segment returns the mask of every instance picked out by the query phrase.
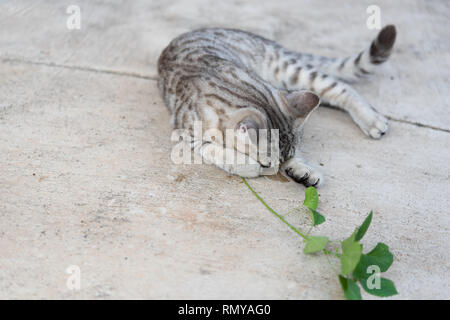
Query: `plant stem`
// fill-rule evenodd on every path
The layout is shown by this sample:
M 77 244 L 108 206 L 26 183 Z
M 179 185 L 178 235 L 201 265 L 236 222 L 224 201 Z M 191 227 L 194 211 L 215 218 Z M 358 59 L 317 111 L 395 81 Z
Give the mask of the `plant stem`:
M 331 268 L 336 274 L 337 275 L 339 275 L 339 273 L 334 267 L 330 260 L 329 255 L 329 254 L 333 254 L 331 252 L 325 249 L 323 249 L 323 251 L 325 254 L 328 262 Z
M 287 221 L 281 215 L 276 212 L 259 196 L 247 182 L 245 178 L 241 177 L 241 178 L 244 183 L 250 190 L 255 196 L 267 209 L 284 223 L 291 229 L 295 232 L 305 240 L 308 238 L 296 228 Z

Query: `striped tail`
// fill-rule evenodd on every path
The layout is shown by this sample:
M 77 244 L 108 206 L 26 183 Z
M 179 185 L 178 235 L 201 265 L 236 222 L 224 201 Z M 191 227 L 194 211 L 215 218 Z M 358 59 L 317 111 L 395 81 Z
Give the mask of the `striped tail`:
M 394 25 L 388 25 L 383 28 L 368 48 L 355 55 L 341 59 L 329 59 L 323 58 L 317 67 L 321 71 L 332 75 L 338 78 L 348 81 L 355 81 L 362 77 L 371 73 L 376 69 L 378 65 L 386 61 L 389 57 L 393 47 L 396 37 L 396 29 Z

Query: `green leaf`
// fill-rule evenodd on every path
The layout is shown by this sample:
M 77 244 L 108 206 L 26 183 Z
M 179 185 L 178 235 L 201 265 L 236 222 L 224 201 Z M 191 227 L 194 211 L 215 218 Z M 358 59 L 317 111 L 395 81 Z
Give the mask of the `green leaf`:
M 362 246 L 359 242 L 354 242 L 346 243 L 347 239 L 342 242 L 342 247 L 343 253 L 340 259 L 341 263 L 341 272 L 345 275 L 350 274 L 355 268 L 359 263 L 362 252 Z
M 356 230 L 351 236 L 341 242 L 341 244 L 343 251 L 347 249 L 351 244 L 355 242 L 355 240 Z
M 363 238 L 371 223 L 373 214 L 372 211 L 371 211 L 362 224 L 358 229 L 355 238 L 355 240 L 358 241 Z
M 386 272 L 392 264 L 393 262 L 393 254 L 389 251 L 389 247 L 385 244 L 381 242 L 379 242 L 374 249 L 370 251 L 366 256 L 370 257 L 373 263 L 371 263 L 380 266 L 381 272 Z
M 367 278 L 371 275 L 367 273 L 367 269 L 371 266 L 375 265 L 379 267 L 381 272 L 386 272 L 393 263 L 393 254 L 389 250 L 388 246 L 383 243 L 378 243 L 375 248 L 366 254 L 362 254 L 360 261 L 353 273 L 354 278 L 359 279 L 363 279 Z
M 323 250 L 328 242 L 328 237 L 320 236 L 311 236 L 306 239 L 306 244 L 304 249 L 304 253 L 309 254 L 307 253 L 312 253 L 317 252 Z
M 359 286 L 352 280 L 343 276 L 339 275 L 339 280 L 342 288 L 344 292 L 344 295 L 347 300 L 362 300 L 362 299 Z
M 305 199 L 303 203 L 303 205 L 309 208 L 310 209 L 316 210 L 318 206 L 318 195 L 317 191 L 313 186 L 309 187 L 305 190 Z
M 325 217 L 321 214 L 315 210 L 310 208 L 308 208 L 311 213 L 312 218 L 313 222 L 313 226 L 316 226 L 322 224 L 324 221 L 325 223 Z
M 367 255 L 363 254 L 362 254 L 360 258 L 360 260 L 358 264 L 355 268 L 353 272 L 353 277 L 356 279 L 364 279 L 370 276 L 371 275 L 367 273 L 367 268 L 373 264 L 369 257 Z
M 379 288 L 370 288 L 367 286 L 372 285 L 372 286 L 376 285 L 376 280 L 366 279 L 361 279 L 360 281 L 361 285 L 366 292 L 372 295 L 374 295 L 380 297 L 387 297 L 392 296 L 398 294 L 398 292 L 394 284 L 391 280 L 384 278 L 381 277 L 379 280 Z

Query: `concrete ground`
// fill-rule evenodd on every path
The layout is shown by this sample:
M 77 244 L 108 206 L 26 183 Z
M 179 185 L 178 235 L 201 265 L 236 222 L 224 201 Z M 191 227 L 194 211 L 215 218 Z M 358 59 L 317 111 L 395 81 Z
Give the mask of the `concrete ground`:
M 373 210 L 373 223 L 363 242 L 367 250 L 380 241 L 388 244 L 396 259 L 386 276 L 394 281 L 400 294 L 393 299 L 450 299 L 449 253 L 450 157 L 449 69 L 450 65 L 450 6 L 448 1 L 310 1 L 306 0 L 272 1 L 141 0 L 131 1 L 0 1 L 0 298 L 77 298 L 148 298 L 343 299 L 337 277 L 323 256 L 304 255 L 302 241 L 263 207 L 237 177 L 231 177 L 209 165 L 175 165 L 169 160 L 171 150 L 169 116 L 156 88 L 156 59 L 163 48 L 178 34 L 198 27 L 215 26 L 242 28 L 273 39 L 292 49 L 332 56 L 350 55 L 367 46 L 378 31 L 366 28 L 367 6 L 376 3 L 381 9 L 382 24 L 396 23 L 399 38 L 393 56 L 381 73 L 356 86 L 390 120 L 390 131 L 378 142 L 365 137 L 345 113 L 324 107 L 316 111 L 306 126 L 303 148 L 308 159 L 321 168 L 327 181 L 320 191 L 319 209 L 328 220 L 314 231 L 341 241 Z M 303 202 L 304 186 L 264 177 L 248 181 L 278 212 L 285 212 Z M 69 30 L 66 25 L 68 4 L 78 5 L 81 10 L 81 30 Z M 79 267 L 82 282 L 79 291 L 67 286 L 69 265 Z M 289 219 L 305 230 L 310 223 L 306 215 L 297 214 Z

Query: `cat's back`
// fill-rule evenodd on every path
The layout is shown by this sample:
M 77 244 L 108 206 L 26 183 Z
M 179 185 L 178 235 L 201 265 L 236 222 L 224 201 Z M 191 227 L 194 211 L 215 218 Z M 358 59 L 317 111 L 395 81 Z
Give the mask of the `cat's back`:
M 246 68 L 250 64 L 255 62 L 262 57 L 261 53 L 264 53 L 264 47 L 268 45 L 273 45 L 271 41 L 248 32 L 235 29 L 213 28 L 204 28 L 182 34 L 171 41 L 169 45 L 164 49 L 158 61 L 158 71 L 160 75 L 172 71 L 176 68 L 197 69 L 209 69 L 221 62 L 231 62 L 240 67 Z
M 163 51 L 158 61 L 159 85 L 163 97 L 172 114 L 172 123 L 174 127 L 189 126 L 192 120 L 202 120 L 212 114 L 223 122 L 236 111 L 245 108 L 250 108 L 270 117 L 271 124 L 279 128 L 283 127 L 284 117 L 278 109 L 279 98 L 271 85 L 258 76 L 254 71 L 264 58 L 265 51 L 271 44 L 268 40 L 244 31 L 232 29 L 209 28 L 197 30 L 183 34 L 174 39 L 170 43 Z
M 259 79 L 251 71 L 252 66 L 260 58 L 261 50 L 261 43 L 264 39 L 247 32 L 235 29 L 208 28 L 197 30 L 182 34 L 171 41 L 161 54 L 158 61 L 159 87 L 170 109 L 173 109 L 174 101 L 182 95 L 188 93 L 192 95 L 200 96 L 206 86 L 209 89 L 218 87 L 235 92 L 242 91 L 242 81 L 246 81 L 251 86 L 250 90 L 257 90 Z M 259 94 L 255 92 L 251 92 L 252 97 Z

